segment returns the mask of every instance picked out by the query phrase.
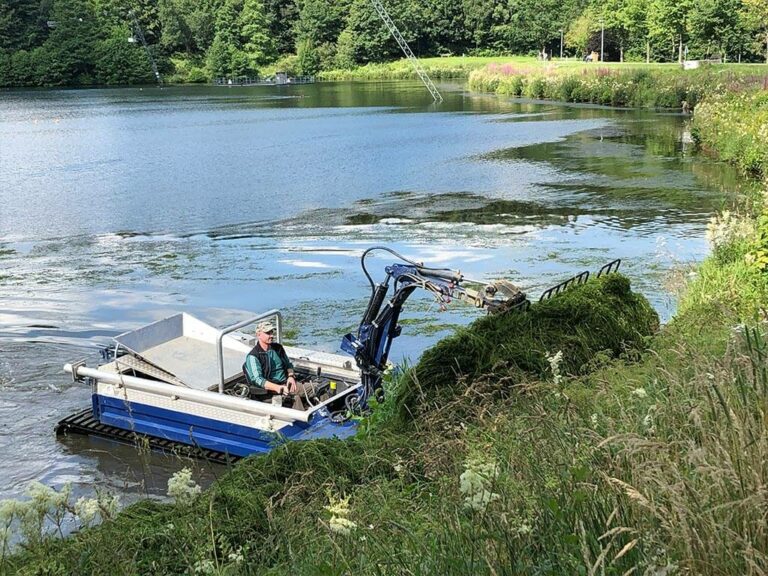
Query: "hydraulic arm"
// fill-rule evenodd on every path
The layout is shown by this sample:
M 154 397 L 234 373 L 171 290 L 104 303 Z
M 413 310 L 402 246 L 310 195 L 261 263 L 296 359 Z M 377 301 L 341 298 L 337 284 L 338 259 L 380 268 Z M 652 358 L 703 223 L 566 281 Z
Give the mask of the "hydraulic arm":
M 341 345 L 342 350 L 354 356 L 361 371 L 364 392 L 360 402 L 365 402 L 365 396 L 376 391 L 380 387 L 382 374 L 386 366 L 392 342 L 402 332 L 398 322 L 403 305 L 415 290 L 422 289 L 431 292 L 442 308 L 455 299 L 471 304 L 492 314 L 518 308 L 524 308 L 530 305 L 524 293 L 510 282 L 500 281 L 488 284 L 468 279 L 459 271 L 428 267 L 408 259 L 386 247 L 377 246 L 366 250 L 361 257 L 362 268 L 371 286 L 371 297 L 356 334 L 350 333 L 345 336 Z M 387 251 L 402 261 L 385 267 L 385 279 L 376 285 L 367 270 L 365 263 L 367 256 L 374 251 Z

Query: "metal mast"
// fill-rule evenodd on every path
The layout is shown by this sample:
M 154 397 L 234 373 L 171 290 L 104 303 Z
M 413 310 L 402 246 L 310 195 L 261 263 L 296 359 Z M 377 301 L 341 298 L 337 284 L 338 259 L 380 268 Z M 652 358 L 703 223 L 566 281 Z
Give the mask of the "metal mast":
M 419 62 L 411 49 L 394 23 L 380 0 L 371 0 L 372 4 L 405 55 L 421 80 L 424 84 L 432 96 L 435 102 L 442 102 L 443 98 L 430 78 Z
M 133 36 L 132 42 L 137 37 L 144 49 L 149 59 L 153 73 L 156 78 L 158 83 L 162 83 L 161 77 L 155 60 L 149 48 L 140 25 L 137 18 L 132 10 L 130 10 L 129 14 L 132 20 Z

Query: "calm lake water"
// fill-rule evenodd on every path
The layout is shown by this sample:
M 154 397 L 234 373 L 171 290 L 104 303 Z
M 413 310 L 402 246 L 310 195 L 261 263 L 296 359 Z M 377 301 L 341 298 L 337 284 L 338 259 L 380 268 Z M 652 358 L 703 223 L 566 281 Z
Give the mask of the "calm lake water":
M 368 284 L 359 269 L 359 254 L 370 245 L 387 245 L 428 264 L 457 268 L 472 278 L 509 278 L 535 297 L 548 286 L 619 257 L 635 288 L 645 293 L 665 320 L 674 312 L 674 295 L 666 288 L 668 271 L 704 257 L 707 218 L 725 203 L 739 184 L 731 169 L 693 154 L 682 116 L 521 101 L 469 93 L 460 85 L 441 84 L 446 102 L 434 106 L 424 88 L 410 81 L 246 88 L 202 87 L 61 91 L 0 91 L 0 449 L 0 498 L 20 496 L 31 479 L 58 487 L 68 481 L 90 495 L 97 486 L 122 493 L 123 499 L 164 494 L 168 475 L 189 463 L 91 439 L 56 440 L 52 430 L 59 419 L 89 404 L 89 390 L 70 382 L 61 365 L 84 356 L 95 367 L 99 349 L 118 333 L 183 310 L 216 324 L 234 322 L 253 312 L 281 308 L 294 342 L 336 352 L 341 336 L 356 326 L 367 302 Z M 416 358 L 430 344 L 478 316 L 459 304 L 441 314 L 426 295 L 415 295 L 405 313 L 403 335 L 393 346 L 393 359 Z M 225 469 L 194 462 L 195 476 L 205 484 Z M 383 257 L 372 260 L 380 270 L 390 261 Z

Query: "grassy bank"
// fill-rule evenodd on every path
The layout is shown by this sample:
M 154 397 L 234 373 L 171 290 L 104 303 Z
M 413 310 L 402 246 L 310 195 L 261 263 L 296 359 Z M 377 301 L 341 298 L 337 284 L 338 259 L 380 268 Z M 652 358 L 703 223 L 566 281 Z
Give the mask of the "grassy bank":
M 553 64 L 542 66 L 523 66 L 511 64 L 491 64 L 470 74 L 469 88 L 476 91 L 493 92 L 512 96 L 573 102 L 584 102 L 615 106 L 642 108 L 693 108 L 705 95 L 752 88 L 762 88 L 768 85 L 768 66 L 754 65 L 728 65 L 712 66 L 686 71 L 675 65 L 617 64 L 584 64 L 575 62 L 567 65 Z
M 609 574 L 762 574 L 768 571 L 768 531 L 764 519 L 768 483 L 768 325 L 768 216 L 764 192 L 711 219 L 708 235 L 713 253 L 692 276 L 685 271 L 678 316 L 660 331 L 650 305 L 619 275 L 599 279 L 520 314 L 483 318 L 427 351 L 418 365 L 390 383 L 387 400 L 376 408 L 354 441 L 298 443 L 278 448 L 270 456 L 246 459 L 209 490 L 198 494 L 186 479 L 175 491 L 176 504 L 144 502 L 70 538 L 42 537 L 36 519 L 45 514 L 82 514 L 51 493 L 41 495 L 38 506 L 0 505 L 0 526 L 26 527 L 27 546 L 0 563 L 8 574 Z M 758 122 L 763 109 L 744 99 L 763 97 L 759 93 L 746 92 L 696 107 L 693 122 L 698 141 L 713 152 L 742 139 L 745 127 Z M 760 155 L 748 167 L 750 173 L 766 173 L 766 159 Z M 757 127 L 748 146 L 768 147 Z
M 551 521 L 537 511 L 535 483 L 525 483 L 526 496 L 521 500 L 518 449 L 528 453 L 530 439 L 507 445 L 501 438 L 515 437 L 522 420 L 511 418 L 513 410 L 522 416 L 535 408 L 530 402 L 548 388 L 547 395 L 558 394 L 557 411 L 567 406 L 566 395 L 540 381 L 553 370 L 546 354 L 563 351 L 556 369 L 565 374 L 588 373 L 593 363 L 637 355 L 659 323 L 647 300 L 630 292 L 627 279 L 615 276 L 601 279 L 557 299 L 535 305 L 529 313 L 484 318 L 440 343 L 390 390 L 390 398 L 363 427 L 363 433 L 353 442 L 296 443 L 274 451 L 270 456 L 245 460 L 208 492 L 174 506 L 152 503 L 134 505 L 115 519 L 66 540 L 40 539 L 28 552 L 11 560 L 13 570 L 46 570 L 50 573 L 158 574 L 189 573 L 217 567 L 262 574 L 268 569 L 312 572 L 392 573 L 426 560 L 425 573 L 448 570 L 462 558 L 441 558 L 440 548 L 463 554 L 470 539 L 459 545 L 486 512 L 483 500 L 506 502 L 501 510 L 518 510 L 519 522 L 537 530 Z M 536 473 L 551 476 L 552 490 L 563 497 L 591 475 L 589 450 L 553 452 L 551 461 L 540 463 Z M 476 483 L 485 487 L 484 473 L 490 463 L 497 478 L 487 489 L 461 489 L 459 480 L 465 464 L 477 473 Z M 568 555 L 580 549 L 578 542 L 565 545 Z M 476 508 L 464 508 L 467 498 L 477 498 Z M 570 522 L 571 512 L 564 512 L 563 527 Z M 453 535 L 453 529 L 463 526 L 468 532 Z M 478 567 L 471 563 L 465 568 L 475 574 Z M 424 545 L 435 548 L 425 557 Z M 494 420 L 498 429 L 485 429 Z M 546 443 L 563 440 L 546 437 Z

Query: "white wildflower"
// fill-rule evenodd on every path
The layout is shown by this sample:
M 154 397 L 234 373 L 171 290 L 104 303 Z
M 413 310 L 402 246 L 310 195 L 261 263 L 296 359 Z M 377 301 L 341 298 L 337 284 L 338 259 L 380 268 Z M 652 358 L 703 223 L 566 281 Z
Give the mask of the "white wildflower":
M 563 377 L 560 371 L 560 365 L 562 361 L 563 357 L 562 351 L 558 351 L 556 354 L 552 355 L 546 352 L 546 358 L 550 366 L 550 369 L 552 373 L 553 383 L 558 386 L 562 381 Z
M 105 492 L 98 492 L 97 498 L 102 519 L 109 519 L 114 517 L 119 510 L 120 503 L 119 496 Z
M 357 528 L 357 524 L 353 521 L 347 518 L 339 516 L 333 516 L 329 522 L 329 526 L 332 532 L 338 533 L 344 535 L 348 535 Z
M 10 524 L 13 520 L 24 516 L 29 506 L 26 502 L 22 502 L 14 499 L 7 499 L 5 500 L 0 500 L 0 523 L 6 523 Z
M 712 249 L 716 251 L 730 245 L 736 241 L 746 239 L 750 237 L 754 234 L 754 227 L 749 219 L 739 217 L 726 210 L 719 215 L 716 215 L 711 218 L 707 226 L 706 237 Z
M 491 489 L 498 475 L 498 466 L 496 462 L 492 460 L 488 460 L 484 461 L 477 458 L 471 458 L 465 464 L 465 470 L 460 476 L 460 490 L 464 497 L 465 501 L 464 506 L 477 511 L 484 511 L 490 503 L 500 498 L 500 496 L 492 492 Z
M 228 554 L 228 560 L 236 564 L 242 563 L 244 560 L 244 556 L 240 547 L 237 550 Z
M 591 424 L 593 428 L 597 427 L 598 425 L 598 415 L 595 413 L 593 413 L 590 418 Z
M 80 497 L 76 502 L 74 506 L 75 515 L 80 519 L 82 525 L 87 526 L 91 524 L 100 510 L 99 499 L 92 499 L 84 497 Z
M 197 561 L 193 567 L 194 574 L 215 574 L 216 568 L 213 561 L 209 559 Z
M 645 388 L 637 388 L 631 392 L 631 395 L 637 398 L 642 399 L 646 398 L 648 394 Z
M 191 503 L 201 492 L 201 488 L 192 478 L 192 473 L 190 469 L 186 467 L 175 473 L 168 481 L 168 496 L 174 499 L 178 503 Z
M 332 532 L 338 533 L 344 535 L 348 535 L 357 528 L 357 524 L 353 521 L 349 519 L 350 510 L 349 503 L 349 497 L 337 499 L 328 494 L 329 504 L 324 507 L 331 515 L 329 523 L 329 527 Z
M 37 510 L 46 511 L 52 508 L 58 508 L 66 504 L 71 492 L 71 485 L 66 484 L 59 493 L 54 489 L 44 485 L 37 481 L 32 481 L 27 488 L 27 494 L 30 498 L 33 505 Z
M 643 422 L 644 427 L 648 429 L 652 428 L 653 424 L 653 418 L 651 414 L 649 413 L 644 417 Z

